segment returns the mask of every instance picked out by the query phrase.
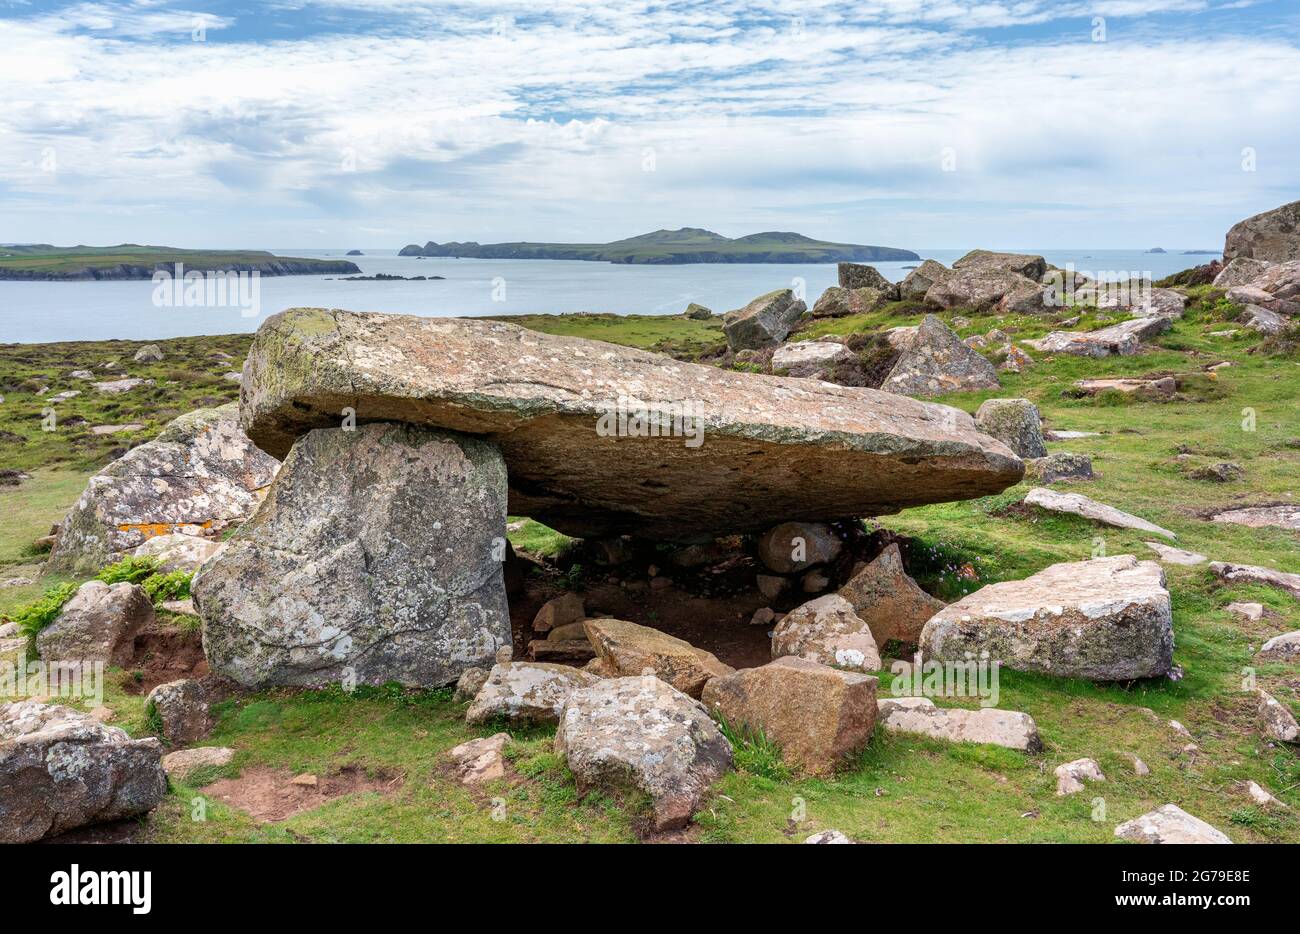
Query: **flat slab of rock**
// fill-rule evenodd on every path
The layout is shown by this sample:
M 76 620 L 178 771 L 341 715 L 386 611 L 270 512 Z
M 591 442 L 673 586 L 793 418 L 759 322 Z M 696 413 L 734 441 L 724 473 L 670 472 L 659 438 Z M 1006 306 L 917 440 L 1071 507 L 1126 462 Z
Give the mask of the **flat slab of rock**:
M 164 770 L 169 778 L 183 781 L 198 769 L 224 766 L 233 760 L 234 750 L 227 747 L 196 747 L 176 751 L 163 756 L 161 762 Z
M 1116 837 L 1138 843 L 1151 844 L 1232 844 L 1231 839 L 1209 824 L 1189 814 L 1173 804 L 1168 804 L 1116 827 L 1114 833 Z
M 946 604 L 922 590 L 905 572 L 898 545 L 892 542 L 872 561 L 858 570 L 838 592 L 852 607 L 855 615 L 867 623 L 877 648 L 892 640 L 911 643 L 918 642 L 925 623 Z
M 166 795 L 166 777 L 160 761 L 162 748 L 156 738 L 132 740 L 124 730 L 102 724 L 87 715 L 62 706 L 25 701 L 0 705 L 0 843 L 32 842 L 89 824 L 131 817 L 152 810 Z
M 641 675 L 647 670 L 689 696 L 698 698 L 707 682 L 712 678 L 730 674 L 735 670 L 721 662 L 711 653 L 661 631 L 627 621 L 609 618 L 584 620 L 586 638 L 598 656 L 589 669 L 604 677 Z
M 1077 515 L 1106 525 L 1149 532 L 1176 539 L 1175 534 L 1143 519 L 1076 493 L 1065 493 L 1037 487 L 1030 490 L 1024 501 L 1028 505 L 1035 506 L 1053 512 Z
M 269 318 L 258 331 L 246 364 L 241 417 L 252 438 L 266 450 L 285 454 L 295 438 L 312 428 L 338 425 L 342 408 L 353 407 L 359 421 L 403 421 L 480 435 L 497 442 L 509 468 L 511 514 L 527 515 L 567 533 L 587 537 L 627 533 L 663 540 L 734 531 L 757 531 L 787 519 L 824 519 L 885 514 L 910 506 L 990 495 L 1018 482 L 1024 468 L 1004 445 L 979 433 L 966 413 L 873 390 L 727 371 L 596 341 L 541 334 L 501 322 L 296 309 Z M 703 427 L 702 443 L 688 448 L 687 438 L 618 436 L 618 399 L 669 414 L 687 402 Z
M 927 314 L 908 346 L 882 383 L 881 388 L 889 392 L 912 396 L 931 396 L 947 393 L 1000 387 L 996 370 L 990 362 L 968 346 L 936 316 Z
M 124 582 L 109 585 L 96 580 L 84 583 L 62 609 L 58 617 L 37 634 L 36 646 L 42 660 L 76 665 L 97 662 L 123 667 L 130 663 L 134 650 L 134 638 L 140 631 L 154 622 L 156 616 L 150 599 L 141 586 Z
M 511 741 L 511 736 L 503 731 L 489 737 L 472 740 L 452 748 L 448 754 L 462 784 L 475 785 L 504 777 L 506 769 L 503 754 L 506 747 Z
M 984 656 L 1014 670 L 1103 681 L 1122 681 L 1166 675 L 1172 667 L 1173 637 L 1170 599 L 1162 568 L 1155 562 L 1140 562 L 1130 554 L 1054 565 L 1026 579 L 989 585 L 939 611 L 924 627 L 920 645 L 926 659 L 953 662 Z
M 231 404 L 217 408 L 198 410 L 175 419 L 153 441 L 137 446 L 93 476 L 63 523 L 47 566 L 59 573 L 89 575 L 124 556 L 153 536 L 177 532 L 212 537 L 251 516 L 279 466 L 276 459 L 257 449 L 239 427 L 237 406 Z
M 1276 636 L 1266 641 L 1257 654 L 1256 658 L 1279 661 L 1289 661 L 1300 660 L 1300 630 Z
M 1254 528 L 1274 527 L 1300 531 L 1300 505 L 1280 505 L 1278 506 L 1250 507 L 1225 511 L 1212 517 L 1212 521 L 1217 522 L 1242 525 Z
M 820 378 L 835 364 L 850 362 L 856 359 L 856 354 L 843 344 L 820 341 L 800 341 L 783 345 L 772 355 L 772 370 L 786 370 L 790 376 Z
M 916 734 L 951 742 L 986 743 L 1033 754 L 1042 750 L 1042 743 L 1035 722 L 1027 713 L 989 708 L 970 709 L 937 707 L 927 697 L 886 697 L 878 700 L 879 723 L 886 731 Z
M 1203 563 L 1209 559 L 1205 556 L 1194 552 L 1176 548 L 1162 543 L 1148 541 L 1143 543 L 1154 552 L 1162 563 L 1186 566 L 1193 566 Z
M 1142 343 L 1170 329 L 1171 321 L 1169 317 L 1159 315 L 1150 317 L 1140 317 L 1098 330 L 1089 332 L 1053 331 L 1041 339 L 1023 341 L 1026 345 L 1041 352 L 1054 353 L 1100 358 L 1114 355 L 1129 356 L 1139 352 Z
M 772 632 L 771 649 L 773 658 L 796 656 L 819 663 L 862 672 L 876 671 L 882 667 L 876 642 L 866 621 L 857 616 L 850 602 L 838 594 L 828 594 L 797 607 L 786 615 Z
M 1173 377 L 1149 378 L 1103 378 L 1078 380 L 1074 385 L 1079 392 L 1094 396 L 1107 391 L 1119 392 L 1129 395 L 1166 398 L 1172 397 L 1177 390 L 1177 382 Z
M 780 747 L 784 761 L 807 774 L 826 775 L 868 743 L 875 727 L 877 678 L 868 675 L 842 671 L 801 658 L 784 657 L 760 667 L 745 669 L 708 681 L 702 699 L 706 708 L 730 725 L 758 732 Z
M 182 571 L 192 573 L 196 571 L 208 560 L 220 551 L 223 546 L 221 542 L 199 536 L 175 533 L 152 536 L 132 552 L 135 557 L 153 557 L 163 572 Z
M 490 671 L 487 679 L 477 692 L 466 714 L 466 722 L 474 726 L 498 718 L 514 723 L 545 724 L 558 722 L 564 703 L 574 691 L 594 685 L 601 680 L 596 675 L 564 665 L 532 662 L 508 662 L 496 664 Z
M 581 789 L 633 790 L 650 797 L 655 832 L 678 830 L 688 823 L 710 785 L 734 766 L 731 746 L 699 703 L 656 677 L 611 678 L 571 694 L 564 706 L 554 740 L 554 750 L 565 760 Z
M 504 580 L 506 504 L 506 468 L 498 452 L 484 440 L 402 425 L 368 424 L 352 430 L 338 428 L 313 431 L 296 444 L 262 506 L 194 580 L 191 594 L 203 620 L 203 648 L 212 669 L 245 686 L 289 685 L 316 686 L 344 681 L 436 687 L 455 682 L 466 668 L 488 665 L 511 634 Z
M 1285 591 L 1300 599 L 1300 574 L 1282 572 L 1260 566 L 1242 565 L 1225 562 L 1211 562 L 1210 569 L 1217 577 L 1230 583 L 1256 583 L 1275 587 Z

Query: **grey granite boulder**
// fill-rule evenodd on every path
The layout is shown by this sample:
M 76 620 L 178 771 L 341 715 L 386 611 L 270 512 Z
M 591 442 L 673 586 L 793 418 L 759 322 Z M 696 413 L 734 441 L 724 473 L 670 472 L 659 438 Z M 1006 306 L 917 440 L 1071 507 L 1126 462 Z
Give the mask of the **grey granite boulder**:
M 931 396 L 952 392 L 1001 387 L 995 369 L 989 361 L 968 346 L 936 316 L 928 314 L 918 328 L 915 338 L 895 364 L 881 385 L 882 390 L 912 396 Z
M 1121 824 L 1115 828 L 1114 836 L 1132 842 L 1146 844 L 1232 844 L 1231 839 L 1208 823 L 1193 816 L 1173 804 L 1167 804 L 1130 821 Z
M 486 679 L 475 695 L 466 714 L 467 724 L 480 725 L 497 719 L 520 724 L 541 724 L 556 723 L 565 702 L 574 691 L 597 684 L 600 678 L 588 672 L 559 664 L 531 662 L 503 662 L 493 666 Z
M 135 635 L 155 621 L 155 612 L 149 597 L 140 586 L 124 582 L 109 585 L 98 581 L 90 581 L 81 586 L 53 622 L 38 633 L 36 641 L 37 650 L 44 661 L 72 664 L 97 661 L 124 668 L 132 660 Z
M 837 267 L 837 279 L 839 287 L 850 290 L 864 288 L 869 288 L 877 290 L 883 293 L 889 293 L 895 289 L 894 284 L 884 277 L 875 267 L 864 264 L 848 262 L 840 262 Z
M 155 686 L 146 699 L 146 714 L 151 717 L 156 717 L 161 727 L 161 738 L 173 746 L 187 745 L 203 737 L 211 730 L 213 723 L 210 715 L 207 695 L 200 682 L 193 679 L 182 679 Z
M 1300 259 L 1300 201 L 1295 201 L 1250 217 L 1234 225 L 1226 235 L 1223 256 L 1225 264 L 1239 257 L 1276 263 Z
M 101 724 L 88 715 L 63 707 L 28 701 L 0 704 L 0 843 L 32 842 L 89 824 L 125 818 L 145 813 L 157 806 L 166 794 L 166 778 L 160 759 L 162 750 L 157 738 L 132 740 L 124 730 Z
M 1041 418 L 1037 407 L 1027 399 L 1019 398 L 985 400 L 975 414 L 976 425 L 983 432 L 1005 443 L 1019 456 L 1024 459 L 1045 457 L 1047 453 L 1043 436 Z
M 262 506 L 193 581 L 193 597 L 203 621 L 203 646 L 212 669 L 245 686 L 291 685 L 314 686 L 343 681 L 373 684 L 391 682 L 431 687 L 454 683 L 466 669 L 491 663 L 498 648 L 512 639 L 502 569 L 505 558 L 506 476 L 500 453 L 488 442 L 444 431 L 378 423 L 347 429 L 312 430 L 295 445 Z
M 781 289 L 759 296 L 742 308 L 727 313 L 723 320 L 723 329 L 731 350 L 759 349 L 780 343 L 787 336 L 806 308 L 805 303 L 796 298 L 791 289 Z
M 935 260 L 926 259 L 914 269 L 910 270 L 898 286 L 900 298 L 904 300 L 923 300 L 931 287 L 945 280 L 951 275 L 952 271 Z

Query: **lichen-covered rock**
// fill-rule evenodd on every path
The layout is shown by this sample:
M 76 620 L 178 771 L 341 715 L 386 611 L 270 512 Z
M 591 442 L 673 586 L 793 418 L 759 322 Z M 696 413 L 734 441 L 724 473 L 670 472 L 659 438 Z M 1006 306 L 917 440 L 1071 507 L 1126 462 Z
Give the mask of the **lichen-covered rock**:
M 850 288 L 832 286 L 826 289 L 814 304 L 808 314 L 813 318 L 839 317 L 870 312 L 889 301 L 888 292 L 876 287 Z
M 1106 781 L 1105 776 L 1097 762 L 1090 758 L 1081 758 L 1057 767 L 1054 771 L 1057 781 L 1056 796 L 1065 796 L 1077 793 L 1084 790 L 1084 782 L 1093 782 Z
M 133 358 L 135 362 L 156 362 L 164 359 L 164 354 L 158 344 L 147 344 L 139 349 L 135 354 Z
M 1264 643 L 1257 654 L 1257 658 L 1262 660 L 1279 661 L 1291 661 L 1300 660 L 1300 630 L 1279 635 L 1271 638 Z
M 1038 255 L 1010 253 L 977 249 L 969 252 L 953 263 L 953 270 L 991 270 L 1011 272 L 1037 282 L 1046 274 L 1048 266 L 1044 258 Z
M 1227 290 L 1237 286 L 1249 284 L 1266 270 L 1269 266 L 1270 262 L 1238 256 L 1227 262 L 1213 280 L 1213 284 L 1215 288 Z
M 1226 264 L 1239 257 L 1276 263 L 1300 259 L 1300 201 L 1296 201 L 1250 217 L 1234 225 L 1226 236 L 1223 257 Z
M 187 745 L 200 739 L 210 731 L 213 725 L 209 710 L 208 698 L 201 684 L 193 679 L 182 679 L 158 685 L 148 694 L 146 701 L 146 713 L 150 716 L 156 715 L 161 725 L 161 738 L 173 746 Z
M 242 685 L 261 687 L 274 684 L 312 686 L 342 681 L 434 687 L 454 682 L 465 669 L 490 663 L 498 647 L 512 640 L 503 576 L 507 492 L 504 462 L 490 443 L 449 432 L 378 423 L 347 429 L 323 429 L 310 432 L 295 445 L 262 506 L 193 581 L 193 596 L 203 621 L 204 648 L 211 667 Z
M 120 819 L 144 813 L 155 807 L 167 793 L 166 777 L 160 762 L 161 746 L 155 738 L 132 740 L 124 730 L 101 724 L 85 714 L 64 707 L 25 701 L 0 704 L 0 830 L 0 843 L 32 842 L 92 823 Z
M 839 764 L 860 750 L 870 739 L 875 726 L 877 678 L 868 675 L 842 671 L 803 658 L 783 657 L 757 668 L 744 669 L 709 681 L 701 698 L 706 708 L 731 726 L 758 732 L 781 748 L 783 761 L 808 774 L 823 775 L 832 773 Z
M 234 756 L 234 750 L 227 747 L 195 747 L 189 749 L 177 750 L 162 757 L 161 764 L 169 779 L 183 781 L 200 768 L 217 768 L 229 764 Z
M 844 543 L 830 526 L 820 522 L 784 522 L 771 528 L 758 539 L 757 550 L 760 561 L 770 570 L 780 574 L 796 573 L 812 566 L 833 561 L 841 552 Z
M 894 285 L 879 272 L 875 267 L 864 264 L 848 262 L 840 262 L 837 267 L 837 279 L 839 287 L 848 290 L 870 288 L 887 294 L 894 290 Z
M 742 308 L 727 313 L 723 320 L 723 328 L 728 344 L 733 351 L 748 349 L 759 349 L 777 344 L 784 340 L 806 309 L 805 302 L 796 298 L 791 289 L 781 289 L 759 296 Z
M 997 305 L 1008 293 L 1018 292 L 1023 298 L 1025 290 L 1040 291 L 1041 287 L 1024 276 L 1008 270 L 988 267 L 978 267 L 958 268 L 954 266 L 953 270 L 945 277 L 935 282 L 926 293 L 924 299 L 927 304 L 941 308 L 966 307 L 984 309 Z
M 708 308 L 697 303 L 691 302 L 683 313 L 684 317 L 694 320 L 708 320 L 712 318 L 714 313 Z
M 207 561 L 219 552 L 223 546 L 221 542 L 194 535 L 175 533 L 152 536 L 131 553 L 137 557 L 150 557 L 156 560 L 161 571 L 166 572 L 183 571 L 189 573 L 195 572 Z
M 278 461 L 256 448 L 238 425 L 236 405 L 232 404 L 213 409 L 198 410 L 174 419 L 153 441 L 137 446 L 93 476 L 62 524 L 47 568 L 67 575 L 89 575 L 126 555 L 153 536 L 174 533 L 216 538 L 227 528 L 245 521 L 256 509 L 263 491 L 275 477 Z
M 732 673 L 733 669 L 719 661 L 713 654 L 653 628 L 618 619 L 600 618 L 584 620 L 586 639 L 595 650 L 597 659 L 590 669 L 605 677 L 641 675 L 647 670 L 689 696 L 698 698 L 709 679 Z
M 898 545 L 892 542 L 875 559 L 855 571 L 852 577 L 838 592 L 851 606 L 855 614 L 868 624 L 876 646 L 883 646 L 892 640 L 916 644 L 926 622 L 945 606 L 944 602 L 925 592 L 906 574 Z
M 100 662 L 120 667 L 128 666 L 133 656 L 135 636 L 155 621 L 155 612 L 147 594 L 140 586 L 124 582 L 109 585 L 98 581 L 89 581 L 81 586 L 76 593 L 63 607 L 58 617 L 36 635 L 36 648 L 45 662 L 84 663 Z
M 1291 710 L 1271 695 L 1259 689 L 1257 693 L 1257 717 L 1261 731 L 1266 738 L 1286 743 L 1300 743 L 1300 726 Z
M 1231 839 L 1209 824 L 1189 814 L 1173 804 L 1167 804 L 1130 821 L 1121 824 L 1115 828 L 1114 835 L 1119 838 L 1142 844 L 1232 844 Z
M 251 437 L 271 451 L 285 453 L 295 438 L 311 428 L 337 426 L 342 408 L 354 408 L 362 420 L 393 420 L 480 435 L 497 444 L 508 464 L 511 512 L 585 538 L 630 534 L 658 541 L 698 541 L 709 535 L 760 530 L 790 519 L 821 520 L 877 515 L 920 504 L 991 495 L 1018 481 L 1024 468 L 1005 446 L 977 432 L 969 414 L 869 389 L 730 371 L 602 342 L 537 333 L 504 322 L 295 309 L 269 318 L 259 329 L 248 358 L 241 413 Z M 703 442 L 690 447 L 685 433 L 670 437 L 618 434 L 618 400 L 634 416 L 638 399 L 656 412 L 689 403 Z
M 836 364 L 850 363 L 856 360 L 856 354 L 843 344 L 820 341 L 799 341 L 780 346 L 772 356 L 772 367 L 774 371 L 784 371 L 789 376 L 821 379 L 827 377 Z
M 661 833 L 686 826 L 710 785 L 733 767 L 732 747 L 699 703 L 655 676 L 607 679 L 591 687 L 573 692 L 565 704 L 554 739 L 555 752 L 565 760 L 581 789 L 633 790 L 649 796 L 653 811 L 653 828 Z
M 923 628 L 920 648 L 927 660 L 958 662 L 984 656 L 1010 669 L 1102 681 L 1121 681 L 1162 676 L 1172 669 L 1173 635 L 1170 598 L 1160 564 L 1123 555 L 1053 565 L 1026 579 L 989 585 L 939 611 Z
M 848 836 L 835 829 L 828 829 L 811 835 L 804 840 L 804 844 L 823 845 L 841 845 L 852 844 L 853 842 Z
M 531 662 L 505 662 L 494 665 L 466 713 L 466 722 L 473 726 L 499 718 L 513 723 L 544 724 L 557 722 L 564 703 L 574 691 L 596 684 L 601 679 L 589 672 L 558 664 Z
M 915 396 L 930 396 L 953 392 L 1000 387 L 995 368 L 990 362 L 970 348 L 935 315 L 927 315 L 918 329 L 914 340 L 901 356 L 883 382 L 881 388 L 889 392 Z
M 951 270 L 934 260 L 926 259 L 914 269 L 908 272 L 907 276 L 898 284 L 900 298 L 904 300 L 923 300 L 931 287 L 946 280 L 951 274 Z
M 1038 408 L 1029 400 L 1020 398 L 989 399 L 981 404 L 975 415 L 976 425 L 983 432 L 1003 442 L 1023 459 L 1044 457 L 1047 453 L 1043 436 L 1041 419 Z
M 1050 304 L 1055 298 L 1055 293 L 1047 287 L 1028 278 L 1016 284 L 999 299 L 997 307 L 1000 312 L 1011 314 L 1042 315 L 1055 307 Z
M 938 708 L 929 698 L 920 696 L 878 698 L 878 723 L 888 732 L 911 733 L 951 742 L 966 742 L 990 744 L 1033 754 L 1042 751 L 1042 742 L 1034 720 L 1028 714 L 994 708 L 967 709 L 963 708 Z
M 1087 455 L 1064 452 L 1055 452 L 1026 461 L 1026 477 L 1038 483 L 1049 484 L 1062 481 L 1089 480 L 1094 476 L 1091 458 Z
M 1076 493 L 1064 493 L 1040 487 L 1030 489 L 1023 502 L 1051 512 L 1077 515 L 1112 527 L 1132 529 L 1158 534 L 1174 540 L 1175 534 L 1144 519 Z
M 1210 567 L 1211 572 L 1221 579 L 1230 583 L 1256 583 L 1281 589 L 1300 599 L 1300 574 L 1282 572 L 1260 566 L 1243 565 L 1226 562 L 1211 562 Z
M 505 762 L 503 754 L 506 747 L 511 741 L 511 736 L 503 731 L 489 737 L 474 739 L 453 747 L 448 755 L 461 783 L 467 785 L 475 785 L 501 778 L 505 776 Z
M 1114 355 L 1129 356 L 1136 354 L 1141 350 L 1142 343 L 1170 329 L 1171 321 L 1168 316 L 1155 316 L 1134 318 L 1099 330 L 1085 332 L 1053 331 L 1041 339 L 1024 341 L 1030 348 L 1043 352 L 1100 358 Z
M 867 672 L 880 670 L 881 664 L 878 648 L 868 624 L 855 613 L 852 604 L 838 594 L 829 594 L 803 604 L 787 614 L 773 631 L 771 638 L 772 657 L 797 656 L 819 663 L 851 670 Z

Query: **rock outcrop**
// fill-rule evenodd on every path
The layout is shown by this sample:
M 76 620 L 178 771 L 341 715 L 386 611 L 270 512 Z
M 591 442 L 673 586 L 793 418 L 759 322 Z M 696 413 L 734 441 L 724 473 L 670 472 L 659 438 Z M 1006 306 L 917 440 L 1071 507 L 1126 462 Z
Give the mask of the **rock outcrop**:
M 161 746 L 155 738 L 132 740 L 124 730 L 101 724 L 89 716 L 65 707 L 29 701 L 0 704 L 0 839 L 0 843 L 32 842 L 89 824 L 135 816 L 153 809 L 167 793 L 166 777 L 160 762 Z
M 723 320 L 723 328 L 728 344 L 733 351 L 764 348 L 777 344 L 784 340 L 806 309 L 805 302 L 796 298 L 791 289 L 781 289 L 759 296 L 742 308 L 727 313 Z
M 63 522 L 48 564 L 49 570 L 71 575 L 88 575 L 127 554 L 153 536 L 174 533 L 216 538 L 227 528 L 245 521 L 259 505 L 260 494 L 273 480 L 279 462 L 253 446 L 238 424 L 235 404 L 196 411 L 175 419 L 153 441 L 137 446 L 93 476 L 84 491 Z
M 1226 562 L 1211 562 L 1210 567 L 1211 572 L 1221 579 L 1229 583 L 1255 583 L 1278 588 L 1300 599 L 1300 574 L 1282 572 L 1260 566 L 1243 565 Z
M 876 515 L 919 504 L 990 495 L 1018 481 L 1024 467 L 1005 446 L 977 432 L 970 417 L 953 408 L 905 400 L 891 393 L 725 371 L 600 342 L 541 334 L 499 322 L 297 309 L 269 318 L 258 332 L 246 364 L 241 413 L 252 439 L 280 455 L 307 429 L 337 425 L 341 409 L 353 408 L 361 421 L 399 421 L 480 435 L 498 444 L 509 468 L 511 514 L 529 516 L 567 533 L 586 537 L 630 533 L 660 540 L 698 539 L 707 534 L 765 529 L 778 521 Z M 612 414 L 621 399 L 660 413 L 691 406 L 703 443 L 687 447 L 682 437 L 630 437 Z
M 1251 259 L 1277 263 L 1300 259 L 1300 201 L 1296 201 L 1245 219 L 1232 227 L 1226 236 L 1223 257 L 1225 264 L 1239 258 Z
M 761 667 L 745 669 L 708 681 L 702 699 L 706 708 L 732 727 L 760 734 L 780 747 L 783 761 L 808 774 L 827 775 L 867 744 L 875 727 L 877 678 L 868 675 L 842 671 L 803 658 L 783 657 Z
M 490 663 L 499 646 L 510 643 L 511 631 L 501 565 L 505 559 L 506 479 L 504 463 L 495 448 L 484 441 L 442 431 L 383 423 L 312 431 L 296 443 L 262 506 L 193 581 L 193 598 L 203 620 L 203 646 L 212 669 L 245 686 L 291 685 L 314 686 L 343 681 L 434 687 L 452 683 L 468 668 Z
M 915 337 L 883 381 L 881 388 L 889 392 L 913 396 L 932 396 L 950 392 L 995 388 L 1000 386 L 995 368 L 989 361 L 970 348 L 935 315 L 927 315 L 918 329 Z
M 839 287 L 849 290 L 868 288 L 874 289 L 887 294 L 894 290 L 894 285 L 887 279 L 874 267 L 869 265 L 849 262 L 840 262 L 837 267 L 837 280 Z
M 1138 561 L 1132 554 L 1053 565 L 1023 580 L 991 584 L 941 610 L 924 627 L 920 641 L 923 654 L 929 660 L 956 662 L 985 657 L 1010 669 L 1102 681 L 1122 681 L 1162 676 L 1172 669 L 1173 637 L 1171 605 L 1163 571 L 1156 562 Z

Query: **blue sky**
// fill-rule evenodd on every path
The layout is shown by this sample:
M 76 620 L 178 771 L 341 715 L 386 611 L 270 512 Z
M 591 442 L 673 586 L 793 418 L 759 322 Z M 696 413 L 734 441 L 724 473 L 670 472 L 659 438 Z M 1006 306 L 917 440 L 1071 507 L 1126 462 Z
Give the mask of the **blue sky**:
M 779 228 L 828 239 L 921 248 L 1016 247 L 1217 248 L 1235 220 L 1300 197 L 1300 4 L 1290 0 L 1131 0 L 977 3 L 960 0 L 667 0 L 423 3 L 411 0 L 29 3 L 0 0 L 0 242 L 150 242 L 189 246 L 392 247 L 428 240 L 610 240 L 661 227 L 704 226 L 731 236 Z

